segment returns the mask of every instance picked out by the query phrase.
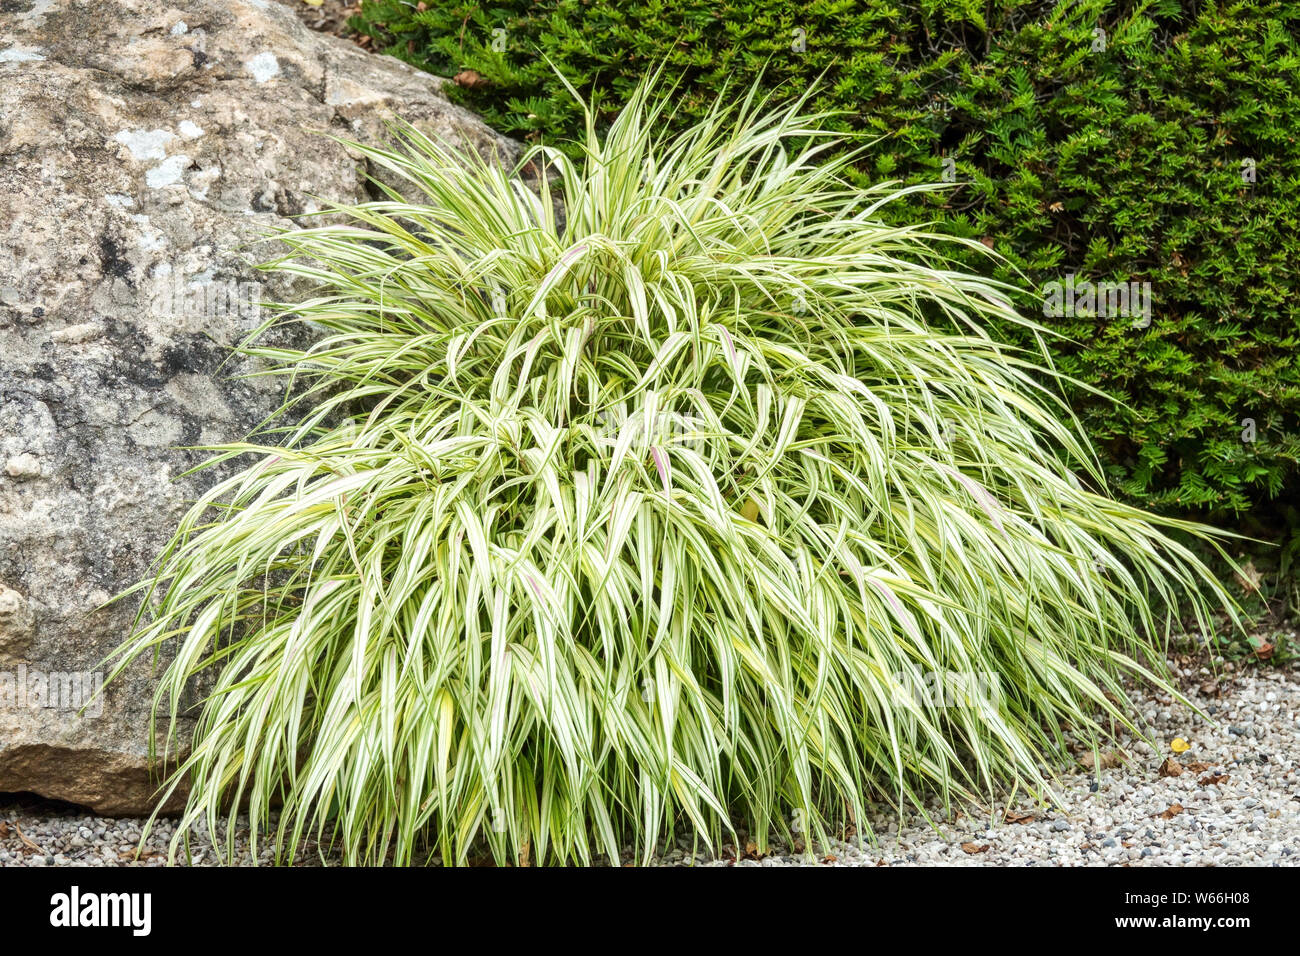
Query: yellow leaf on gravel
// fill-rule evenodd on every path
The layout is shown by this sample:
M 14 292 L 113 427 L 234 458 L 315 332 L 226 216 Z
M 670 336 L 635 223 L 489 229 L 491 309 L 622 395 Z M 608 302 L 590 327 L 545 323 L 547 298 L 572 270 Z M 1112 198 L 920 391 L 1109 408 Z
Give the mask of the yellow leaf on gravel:
M 1182 753 L 1187 751 L 1190 749 L 1190 745 L 1183 739 L 1180 737 L 1174 739 L 1169 746 L 1174 753 Z

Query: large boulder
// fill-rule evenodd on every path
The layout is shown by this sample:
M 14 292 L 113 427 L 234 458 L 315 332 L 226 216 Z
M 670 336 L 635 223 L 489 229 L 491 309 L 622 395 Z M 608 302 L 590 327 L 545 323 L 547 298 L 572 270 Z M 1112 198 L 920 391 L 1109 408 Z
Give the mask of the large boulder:
M 148 757 L 151 670 L 137 666 L 88 709 L 80 709 L 104 670 L 101 662 L 129 631 L 139 599 L 104 603 L 145 575 L 183 510 L 210 475 L 180 478 L 204 453 L 182 448 L 243 437 L 283 400 L 282 386 L 264 379 L 233 378 L 250 369 L 230 359 L 231 347 L 259 322 L 259 300 L 286 300 L 294 291 L 250 268 L 275 250 L 250 244 L 324 201 L 366 198 L 365 169 L 322 131 L 378 142 L 393 111 L 430 132 L 512 163 L 518 148 L 440 95 L 440 80 L 301 26 L 291 10 L 269 0 L 83 0 L 4 0 L 0 5 L 0 791 L 30 791 L 116 815 L 152 809 L 157 780 Z

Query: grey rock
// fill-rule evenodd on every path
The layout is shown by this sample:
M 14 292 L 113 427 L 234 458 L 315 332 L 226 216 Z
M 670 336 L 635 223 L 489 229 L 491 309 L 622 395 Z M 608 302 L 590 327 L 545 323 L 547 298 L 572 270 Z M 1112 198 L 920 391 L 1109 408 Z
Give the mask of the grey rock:
M 233 378 L 251 367 L 226 361 L 232 347 L 260 322 L 256 301 L 290 299 L 296 289 L 255 272 L 250 263 L 276 253 L 269 245 L 241 248 L 326 201 L 355 201 L 373 196 L 359 159 L 318 132 L 378 143 L 395 111 L 422 130 L 513 165 L 520 149 L 444 98 L 441 80 L 303 26 L 290 8 L 263 0 L 120 0 L 110 7 L 87 0 L 13 0 L 5 5 L 0 51 L 0 648 L 0 791 L 30 791 L 113 814 L 152 810 L 155 787 L 146 745 L 152 682 L 147 664 L 134 668 L 82 713 L 106 655 L 127 636 L 138 598 L 102 606 L 145 574 L 184 508 L 216 474 L 176 481 L 202 454 L 177 447 L 242 438 L 281 403 L 281 384 Z

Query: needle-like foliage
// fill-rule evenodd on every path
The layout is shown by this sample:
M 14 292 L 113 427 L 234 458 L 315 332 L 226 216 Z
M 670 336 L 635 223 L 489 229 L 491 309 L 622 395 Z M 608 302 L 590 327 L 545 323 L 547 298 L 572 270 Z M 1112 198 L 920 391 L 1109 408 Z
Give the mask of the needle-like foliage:
M 1226 594 L 1170 531 L 1202 533 L 1107 499 L 1097 467 L 1046 370 L 981 331 L 989 316 L 1019 322 L 1005 287 L 947 268 L 940 236 L 881 225 L 872 212 L 898 192 L 853 190 L 839 176 L 848 157 L 821 162 L 826 117 L 746 99 L 675 139 L 656 134 L 666 105 L 644 85 L 601 138 L 590 120 L 582 163 L 542 148 L 525 158 L 549 173 L 539 195 L 506 171 L 403 127 L 396 150 L 356 147 L 407 185 L 386 200 L 339 208 L 347 222 L 285 233 L 290 253 L 269 267 L 311 281 L 316 296 L 284 311 L 326 332 L 308 351 L 248 347 L 309 390 L 303 422 L 264 442 L 222 446 L 214 460 L 247 463 L 197 500 L 162 559 L 118 668 L 151 650 L 166 651 L 156 708 L 171 727 L 194 680 L 207 680 L 191 747 L 171 785 L 190 788 L 178 840 L 199 820 L 212 827 L 242 807 L 289 858 L 308 836 L 336 842 L 350 861 L 469 861 L 481 846 L 500 862 L 648 858 L 664 838 L 689 832 L 714 849 L 743 827 L 758 843 L 795 830 L 813 840 L 852 823 L 863 832 L 871 805 L 919 805 L 928 793 L 983 798 L 1009 784 L 1046 794 L 1065 728 L 1096 742 L 1126 717 L 1120 680 L 1127 674 L 1159 681 L 1158 647 L 1172 620 L 1153 607 L 1190 609 L 1203 628 Z

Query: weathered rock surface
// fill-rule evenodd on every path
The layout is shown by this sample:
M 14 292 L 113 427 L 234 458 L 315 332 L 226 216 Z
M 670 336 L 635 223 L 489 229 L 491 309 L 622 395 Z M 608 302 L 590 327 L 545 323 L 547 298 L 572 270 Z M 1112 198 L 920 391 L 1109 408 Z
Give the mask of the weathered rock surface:
M 393 110 L 423 129 L 512 162 L 517 148 L 439 94 L 440 80 L 305 28 L 288 9 L 268 0 L 84 0 L 0 0 L 0 791 L 31 791 L 116 815 L 151 810 L 155 783 L 147 765 L 150 670 L 142 666 L 108 689 L 103 706 L 77 711 L 103 659 L 128 633 L 136 602 L 100 606 L 143 575 L 203 478 L 177 479 L 202 454 L 177 447 L 240 438 L 280 403 L 280 386 L 260 380 L 233 380 L 246 366 L 227 361 L 231 346 L 259 322 L 256 302 L 294 294 L 249 266 L 274 250 L 248 244 L 325 200 L 357 200 L 368 193 L 355 159 L 316 130 L 377 142 Z

